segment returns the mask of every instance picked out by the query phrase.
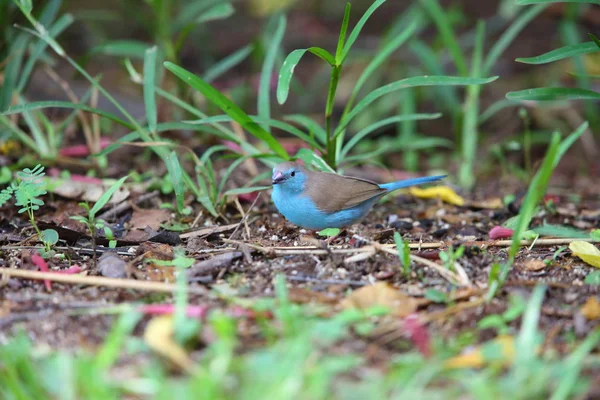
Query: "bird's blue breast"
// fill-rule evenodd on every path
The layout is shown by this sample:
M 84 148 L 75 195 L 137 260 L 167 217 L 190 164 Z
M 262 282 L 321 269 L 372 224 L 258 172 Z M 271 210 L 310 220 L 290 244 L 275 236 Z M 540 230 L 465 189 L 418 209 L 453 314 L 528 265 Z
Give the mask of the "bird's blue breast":
M 312 200 L 301 193 L 293 194 L 285 193 L 279 185 L 275 185 L 272 194 L 272 199 L 278 209 L 290 222 L 308 229 L 319 230 L 327 228 L 338 228 L 345 227 L 357 222 L 366 215 L 372 206 L 377 200 L 368 201 L 351 208 L 330 213 L 323 212 L 317 208 Z

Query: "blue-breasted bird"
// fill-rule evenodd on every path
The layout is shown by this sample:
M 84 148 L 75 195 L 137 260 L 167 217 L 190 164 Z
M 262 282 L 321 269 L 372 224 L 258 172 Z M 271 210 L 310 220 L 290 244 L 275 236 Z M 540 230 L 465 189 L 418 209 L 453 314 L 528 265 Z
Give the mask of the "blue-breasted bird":
M 364 217 L 378 200 L 385 195 L 398 189 L 443 179 L 446 175 L 424 177 L 399 181 L 383 184 L 378 184 L 368 180 L 331 173 L 310 171 L 301 165 L 293 162 L 284 162 L 274 167 L 272 178 L 273 187 L 272 198 L 278 210 L 291 222 L 307 229 L 320 230 L 326 228 L 341 228 L 354 224 Z

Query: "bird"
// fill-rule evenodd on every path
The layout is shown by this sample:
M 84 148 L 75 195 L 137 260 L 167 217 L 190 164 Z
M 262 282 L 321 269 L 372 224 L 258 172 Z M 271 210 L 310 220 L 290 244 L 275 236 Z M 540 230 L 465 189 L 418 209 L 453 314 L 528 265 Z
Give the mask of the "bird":
M 288 161 L 278 164 L 273 168 L 272 179 L 273 189 L 271 197 L 278 211 L 289 221 L 301 227 L 312 230 L 320 230 L 328 228 L 344 228 L 360 221 L 383 196 L 398 189 L 440 180 L 447 175 L 430 176 L 398 181 L 382 184 L 359 178 L 341 175 L 335 173 L 311 171 L 296 162 Z

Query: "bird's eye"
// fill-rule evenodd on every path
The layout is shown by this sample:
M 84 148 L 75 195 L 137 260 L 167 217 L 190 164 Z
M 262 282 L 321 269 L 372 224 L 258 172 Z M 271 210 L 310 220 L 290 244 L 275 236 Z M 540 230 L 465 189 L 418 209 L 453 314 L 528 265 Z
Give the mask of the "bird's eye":
M 293 177 L 295 176 L 296 172 L 294 171 L 292 171 L 290 175 Z

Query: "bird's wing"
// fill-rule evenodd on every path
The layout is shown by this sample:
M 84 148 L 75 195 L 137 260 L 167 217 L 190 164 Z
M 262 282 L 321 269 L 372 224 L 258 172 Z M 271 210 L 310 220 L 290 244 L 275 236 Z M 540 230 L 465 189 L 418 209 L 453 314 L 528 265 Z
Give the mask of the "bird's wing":
M 384 194 L 388 191 L 382 188 L 376 183 L 358 178 L 344 176 L 331 173 L 306 171 L 307 176 L 307 180 L 305 188 L 306 193 L 314 202 L 318 209 L 329 213 L 354 207 L 370 199 Z

